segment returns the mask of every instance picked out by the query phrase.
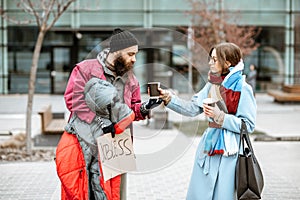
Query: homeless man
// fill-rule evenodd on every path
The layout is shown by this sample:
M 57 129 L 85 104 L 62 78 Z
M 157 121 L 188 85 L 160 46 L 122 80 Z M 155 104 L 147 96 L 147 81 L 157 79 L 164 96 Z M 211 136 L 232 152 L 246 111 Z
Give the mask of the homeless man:
M 62 199 L 75 199 L 71 196 L 76 194 L 79 199 L 120 199 L 120 193 L 121 177 L 119 176 L 104 183 L 100 173 L 98 162 L 98 157 L 94 155 L 93 149 L 87 138 L 94 139 L 90 136 L 94 125 L 99 131 L 114 132 L 115 126 L 105 122 L 101 116 L 97 116 L 97 112 L 89 107 L 86 102 L 84 91 L 87 82 L 94 77 L 105 80 L 114 86 L 120 98 L 120 102 L 125 104 L 134 112 L 134 121 L 142 120 L 149 116 L 149 111 L 153 108 L 161 103 L 162 100 L 141 102 L 140 87 L 138 82 L 132 71 L 133 66 L 136 60 L 136 55 L 138 51 L 138 42 L 134 35 L 128 31 L 123 31 L 119 29 L 115 29 L 110 41 L 110 48 L 104 50 L 98 54 L 96 59 L 84 60 L 76 65 L 71 74 L 64 94 L 66 105 L 71 113 L 70 115 L 69 124 L 75 121 L 79 121 L 88 128 L 80 134 L 77 132 L 73 133 L 72 126 L 67 126 L 64 134 L 60 142 L 60 148 L 64 151 L 57 151 L 57 157 L 63 152 L 67 154 L 68 150 L 63 147 L 72 146 L 80 152 L 79 160 L 82 166 L 78 167 L 78 161 L 65 156 L 63 157 L 71 160 L 65 162 L 69 172 L 80 180 L 76 187 L 74 177 L 69 177 L 70 181 L 72 180 L 75 186 L 71 189 L 67 188 L 68 184 L 65 186 L 62 180 Z M 76 165 L 79 170 L 71 172 L 70 166 Z M 58 175 L 63 167 L 57 165 Z M 132 126 L 129 125 L 132 134 Z M 71 194 L 70 198 L 66 197 Z M 97 122 L 102 121 L 102 123 Z

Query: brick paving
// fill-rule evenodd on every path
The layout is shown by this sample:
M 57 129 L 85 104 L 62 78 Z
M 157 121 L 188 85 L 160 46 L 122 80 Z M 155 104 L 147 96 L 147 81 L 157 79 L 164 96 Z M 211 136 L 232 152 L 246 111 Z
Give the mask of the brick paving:
M 55 167 L 55 162 L 12 162 L 8 163 L 0 163 L 0 199 L 3 200 L 43 200 L 41 199 L 50 200 L 55 200 L 59 199 L 59 191 L 60 189 L 59 184 L 59 180 L 56 174 Z
M 256 153 L 262 167 L 265 178 L 265 186 L 262 199 L 267 200 L 293 200 L 300 199 L 300 174 L 298 170 L 300 167 L 300 154 L 296 152 L 300 146 L 300 142 L 253 142 Z M 29 199 L 34 200 L 45 199 L 58 200 L 60 193 L 60 185 L 56 174 L 54 162 L 25 162 L 15 163 L 0 163 L 0 199 L 6 200 L 7 199 L 22 200 Z M 182 157 L 169 166 L 154 172 L 138 173 L 130 173 L 128 176 L 128 185 L 127 194 L 129 200 L 143 199 L 160 200 L 180 200 L 185 198 L 193 163 L 195 150 L 198 143 L 199 139 L 196 139 L 190 148 L 184 153 Z
M 264 174 L 265 182 L 265 187 L 263 193 L 263 199 L 270 200 L 296 200 L 300 199 L 300 175 L 299 171 L 300 165 L 300 154 L 298 153 L 300 146 L 300 142 L 254 142 L 255 152 L 259 160 Z
M 262 199 L 267 200 L 293 200 L 300 199 L 300 174 L 298 171 L 300 167 L 300 154 L 297 152 L 300 147 L 300 142 L 253 142 L 253 145 L 263 171 L 265 180 L 265 185 L 262 196 Z M 185 197 L 194 160 L 194 155 L 200 138 L 196 138 L 189 150 L 178 160 L 170 166 L 155 173 L 136 174 L 129 174 L 128 191 L 128 199 L 131 200 L 139 199 L 168 200 L 178 200 L 185 199 Z
M 177 200 L 185 199 L 185 197 L 189 182 L 189 178 L 191 174 L 195 152 L 196 147 L 198 143 L 199 139 L 195 139 L 190 147 L 181 157 L 169 165 L 159 170 L 158 171 L 132 174 L 128 175 L 128 200 L 142 199 L 149 200 L 147 199 L 160 200 Z M 165 140 L 169 140 L 166 137 Z
M 253 142 L 254 146 L 264 174 L 265 184 L 262 199 L 267 200 L 296 200 L 300 199 L 300 174 L 298 170 L 300 167 L 300 157 L 299 153 L 291 154 L 300 148 L 300 142 Z M 22 200 L 37 200 L 42 199 L 59 200 L 60 192 L 60 185 L 56 174 L 54 162 L 22 162 L 18 163 L 4 163 L 0 164 L 0 199 L 7 200 L 7 199 Z M 193 163 L 195 150 L 198 143 L 199 139 L 196 139 L 190 148 L 184 153 L 182 157 L 169 166 L 154 172 L 136 173 L 132 173 L 128 174 L 128 183 L 127 194 L 128 200 L 181 200 L 185 198 Z
M 263 170 L 265 181 L 265 187 L 263 193 L 262 199 L 267 200 L 293 200 L 300 199 L 300 155 L 299 151 L 300 147 L 300 142 L 253 142 L 254 148 Z M 60 200 L 60 185 L 59 180 L 56 174 L 55 164 L 53 160 L 50 162 L 5 162 L 0 163 L 0 200 L 14 199 L 15 200 L 38 200 L 43 199 L 56 200 Z M 185 197 L 194 160 L 194 155 L 200 138 L 196 138 L 190 147 L 179 159 L 175 159 L 173 163 L 151 172 L 130 173 L 128 175 L 127 196 L 129 200 L 178 200 L 185 199 Z M 300 132 L 298 128 L 295 124 L 290 124 L 289 116 L 293 116 L 293 120 L 297 120 L 299 116 L 300 105 L 281 105 L 275 104 L 265 95 L 258 94 L 257 97 L 259 109 L 258 114 L 258 128 L 262 129 L 272 136 L 272 130 L 289 130 L 286 132 L 274 132 L 275 136 L 287 134 L 300 136 Z M 151 149 L 158 149 L 170 144 L 170 142 L 175 140 L 173 133 L 178 134 L 175 130 L 162 130 L 161 134 L 157 139 L 153 139 L 151 148 L 147 149 L 141 138 L 141 144 L 136 143 L 136 154 L 140 151 L 151 151 Z M 147 132 L 151 134 L 150 130 L 138 124 L 135 131 Z M 170 113 L 169 117 L 174 117 L 173 113 Z M 43 105 L 39 100 L 39 105 Z M 288 112 L 284 112 L 287 108 Z M 6 112 L 3 114 L 10 114 Z M 172 150 L 170 156 L 172 156 Z

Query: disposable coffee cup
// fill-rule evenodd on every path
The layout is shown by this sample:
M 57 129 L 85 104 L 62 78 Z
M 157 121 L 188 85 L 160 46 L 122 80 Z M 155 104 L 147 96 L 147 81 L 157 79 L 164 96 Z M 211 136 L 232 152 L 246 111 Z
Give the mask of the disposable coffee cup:
M 203 100 L 203 104 L 207 104 L 206 105 L 214 107 L 215 105 L 215 101 L 211 98 L 207 98 Z
M 147 85 L 150 97 L 151 98 L 155 98 L 153 99 L 158 98 L 159 98 L 160 92 L 159 93 L 158 89 L 160 86 L 160 82 L 149 82 Z

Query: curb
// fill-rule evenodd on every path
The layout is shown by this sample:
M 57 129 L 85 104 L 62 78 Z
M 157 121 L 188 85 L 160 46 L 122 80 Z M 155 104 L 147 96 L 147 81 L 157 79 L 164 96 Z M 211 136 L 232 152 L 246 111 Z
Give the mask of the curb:
M 256 136 L 254 139 L 254 141 L 272 142 L 283 141 L 287 141 L 291 142 L 289 141 L 299 142 L 300 140 L 300 136 L 281 136 L 277 137 L 266 135 L 262 135 L 264 136 Z

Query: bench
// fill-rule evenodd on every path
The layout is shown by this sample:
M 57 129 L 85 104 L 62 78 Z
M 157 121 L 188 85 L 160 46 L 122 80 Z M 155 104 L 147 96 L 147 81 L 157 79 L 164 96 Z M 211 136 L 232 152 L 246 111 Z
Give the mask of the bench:
M 65 119 L 63 118 L 54 118 L 54 114 L 53 114 L 51 109 L 51 105 L 47 105 L 39 112 L 38 113 L 41 117 L 41 124 L 42 134 L 61 134 L 64 132 L 64 128 L 67 123 Z
M 282 89 L 284 92 L 291 93 L 299 93 L 300 95 L 300 85 L 284 85 Z
M 283 90 L 268 90 L 267 93 L 271 96 L 273 96 L 275 101 L 278 102 L 284 103 L 285 102 L 300 102 L 300 85 L 284 85 L 282 89 Z

